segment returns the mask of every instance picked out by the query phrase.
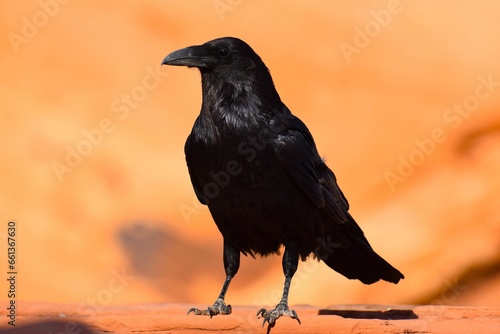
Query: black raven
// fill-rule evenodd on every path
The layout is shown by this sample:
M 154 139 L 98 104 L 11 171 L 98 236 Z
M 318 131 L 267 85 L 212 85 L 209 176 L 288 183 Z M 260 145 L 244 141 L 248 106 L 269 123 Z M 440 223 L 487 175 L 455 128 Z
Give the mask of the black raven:
M 404 276 L 375 252 L 348 211 L 349 204 L 337 184 L 335 176 L 318 154 L 313 138 L 305 124 L 291 113 L 281 100 L 268 69 L 251 47 L 242 40 L 229 36 L 175 51 L 164 58 L 162 65 L 197 67 L 200 71 L 202 79 L 202 102 L 201 111 L 185 144 L 185 153 L 189 173 L 197 198 L 208 207 L 217 226 L 223 237 L 223 259 L 226 276 L 221 293 L 213 305 L 206 310 L 190 309 L 197 315 L 231 314 L 231 308 L 224 300 L 229 285 L 239 268 L 240 254 L 259 255 L 279 254 L 281 246 L 284 246 L 283 265 L 285 280 L 282 298 L 273 310 L 262 309 L 256 314 L 272 327 L 280 316 L 285 315 L 300 321 L 296 313 L 288 308 L 288 296 L 291 280 L 297 269 L 299 258 L 304 260 L 310 255 L 325 262 L 331 268 L 350 279 L 358 279 L 367 285 L 382 279 L 396 284 Z

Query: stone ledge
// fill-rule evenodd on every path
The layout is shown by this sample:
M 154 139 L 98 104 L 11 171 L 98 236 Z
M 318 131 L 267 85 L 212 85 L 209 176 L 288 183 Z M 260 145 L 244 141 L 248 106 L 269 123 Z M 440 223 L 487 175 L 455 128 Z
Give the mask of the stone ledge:
M 226 316 L 219 316 L 212 318 L 185 314 L 191 306 L 204 307 L 200 305 L 168 304 L 142 304 L 111 306 L 99 306 L 26 302 L 19 302 L 15 327 L 7 326 L 5 307 L 2 306 L 0 331 L 13 334 L 26 333 L 78 334 L 101 333 L 130 333 L 153 334 L 179 332 L 194 333 L 215 333 L 226 332 L 249 333 L 266 333 L 266 329 L 261 327 L 261 321 L 255 317 L 259 307 L 247 306 L 233 306 L 233 314 Z M 301 326 L 294 320 L 286 317 L 279 319 L 276 326 L 271 330 L 272 334 L 289 333 L 397 333 L 405 334 L 415 333 L 478 333 L 487 334 L 500 333 L 500 308 L 489 308 L 446 306 L 335 305 L 327 308 L 320 308 L 309 306 L 294 306 L 302 322 Z

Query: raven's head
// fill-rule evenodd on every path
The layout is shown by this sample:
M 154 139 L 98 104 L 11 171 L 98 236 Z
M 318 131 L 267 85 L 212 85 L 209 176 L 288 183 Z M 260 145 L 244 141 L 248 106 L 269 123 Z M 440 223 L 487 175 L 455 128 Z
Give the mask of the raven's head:
M 238 68 L 245 69 L 251 69 L 263 64 L 261 59 L 253 50 L 250 46 L 240 39 L 232 37 L 223 37 L 205 43 L 201 45 L 192 46 L 175 51 L 166 56 L 163 61 L 162 65 L 197 67 L 203 72 L 218 71 L 222 71 L 229 67 L 234 69 Z
M 166 56 L 162 62 L 162 65 L 184 66 L 198 68 L 202 74 L 210 74 L 228 81 L 256 80 L 261 81 L 272 80 L 267 68 L 261 59 L 248 44 L 238 38 L 230 37 L 224 37 L 209 41 L 201 45 L 192 46 L 175 51 Z
M 202 84 L 204 92 L 209 90 L 220 96 L 225 98 L 229 95 L 231 99 L 222 101 L 228 101 L 232 102 L 242 94 L 253 93 L 255 97 L 261 100 L 280 100 L 279 96 L 276 90 L 270 74 L 267 68 L 261 59 L 248 44 L 238 38 L 230 37 L 224 37 L 209 41 L 201 45 L 192 46 L 175 51 L 166 56 L 161 64 L 164 65 L 195 67 L 199 69 L 202 75 Z

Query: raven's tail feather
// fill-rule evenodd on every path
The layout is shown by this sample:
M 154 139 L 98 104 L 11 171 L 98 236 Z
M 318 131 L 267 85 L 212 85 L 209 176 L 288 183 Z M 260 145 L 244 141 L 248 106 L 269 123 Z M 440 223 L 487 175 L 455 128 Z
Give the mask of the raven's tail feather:
M 403 274 L 392 266 L 375 252 L 369 245 L 364 243 L 362 240 L 359 240 L 350 247 L 346 248 L 338 248 L 333 253 L 326 257 L 321 258 L 329 267 L 350 279 L 358 279 L 365 284 L 371 284 L 380 280 L 380 279 L 397 284 L 399 280 L 404 278 Z

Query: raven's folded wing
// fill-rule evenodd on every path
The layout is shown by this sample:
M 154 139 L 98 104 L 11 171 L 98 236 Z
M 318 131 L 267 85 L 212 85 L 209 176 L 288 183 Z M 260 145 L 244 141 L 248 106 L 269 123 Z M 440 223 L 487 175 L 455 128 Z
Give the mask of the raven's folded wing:
M 287 123 L 287 128 L 280 132 L 276 139 L 275 151 L 278 158 L 282 165 L 305 195 L 310 200 L 319 208 L 323 210 L 335 223 L 342 224 L 346 224 L 352 229 L 361 234 L 363 234 L 359 227 L 348 213 L 349 205 L 347 200 L 337 184 L 335 175 L 326 165 L 319 155 L 316 148 L 314 141 L 309 131 L 302 121 L 296 118 Z

